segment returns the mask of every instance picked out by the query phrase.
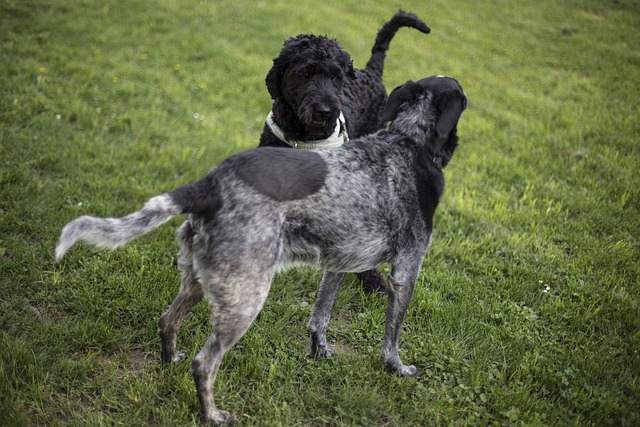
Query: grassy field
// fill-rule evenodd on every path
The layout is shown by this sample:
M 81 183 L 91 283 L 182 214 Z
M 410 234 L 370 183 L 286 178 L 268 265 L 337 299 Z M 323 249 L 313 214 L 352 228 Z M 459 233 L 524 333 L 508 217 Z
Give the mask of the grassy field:
M 116 252 L 100 252 L 78 245 L 59 266 L 52 255 L 62 225 L 79 215 L 121 216 L 138 209 L 147 198 L 195 180 L 228 155 L 255 147 L 271 103 L 263 80 L 284 39 L 304 31 L 336 37 L 361 68 L 366 62 L 378 28 L 399 8 L 415 12 L 433 28 L 429 36 L 404 28 L 395 37 L 386 62 L 385 81 L 388 91 L 407 80 L 443 73 L 458 78 L 470 99 L 459 126 L 460 145 L 446 173 L 447 190 L 436 216 L 434 241 L 425 261 L 401 341 L 402 358 L 422 371 L 417 379 L 404 379 L 386 372 L 378 360 L 384 328 L 384 298 L 363 295 L 353 279 L 341 291 L 328 337 L 338 356 L 320 363 L 306 359 L 306 325 L 321 273 L 301 268 L 278 276 L 262 315 L 224 361 L 214 392 L 219 406 L 233 413 L 239 425 L 319 426 L 324 425 L 601 425 L 640 426 L 640 5 L 638 0 L 540 0 L 469 2 L 460 0 L 300 2 L 239 0 L 189 1 L 0 0 L 0 425 L 198 425 L 198 404 L 188 362 L 165 368 L 160 365 L 156 321 L 178 291 L 178 273 L 171 263 L 177 250 L 174 231 L 180 219 Z M 200 303 L 179 334 L 179 347 L 193 357 L 209 334 L 207 305 Z

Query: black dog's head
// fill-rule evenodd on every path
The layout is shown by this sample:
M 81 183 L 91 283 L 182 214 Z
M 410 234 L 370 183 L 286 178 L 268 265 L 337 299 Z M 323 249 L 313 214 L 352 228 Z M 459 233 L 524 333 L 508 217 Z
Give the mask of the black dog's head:
M 335 123 L 341 111 L 340 94 L 344 79 L 355 79 L 356 75 L 350 56 L 340 47 L 336 40 L 321 36 L 301 34 L 284 42 L 284 46 L 279 55 L 273 61 L 273 65 L 266 77 L 266 84 L 272 99 L 282 99 L 291 106 L 305 126 L 311 128 L 321 128 L 328 124 Z
M 467 98 L 465 92 L 455 79 L 442 76 L 433 76 L 415 82 L 409 81 L 393 90 L 389 96 L 383 117 L 384 121 L 393 121 L 389 129 L 406 135 L 418 143 L 429 147 L 433 154 L 441 158 L 443 168 L 448 162 L 457 144 L 457 124 L 460 117 L 467 105 Z

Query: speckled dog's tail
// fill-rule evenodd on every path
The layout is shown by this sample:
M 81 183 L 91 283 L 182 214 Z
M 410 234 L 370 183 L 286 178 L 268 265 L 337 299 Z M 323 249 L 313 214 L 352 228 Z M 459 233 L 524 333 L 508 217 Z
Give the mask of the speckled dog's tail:
M 398 29 L 402 27 L 409 27 L 414 28 L 426 34 L 430 33 L 430 28 L 421 20 L 415 15 L 411 13 L 407 13 L 400 10 L 386 23 L 382 26 L 377 35 L 375 43 L 372 49 L 372 55 L 365 68 L 375 72 L 378 78 L 382 78 L 385 57 L 391 41 Z
M 60 261 L 69 248 L 80 239 L 99 248 L 113 250 L 127 243 L 134 238 L 147 233 L 163 224 L 182 211 L 181 207 L 174 203 L 169 194 L 162 194 L 149 200 L 141 210 L 121 218 L 102 218 L 87 216 L 82 216 L 67 224 L 62 231 L 56 250 L 56 260 Z
M 173 191 L 156 196 L 148 200 L 141 210 L 120 218 L 101 218 L 89 216 L 82 216 L 70 222 L 63 229 L 55 253 L 57 262 L 61 260 L 70 247 L 80 240 L 99 248 L 112 250 L 124 245 L 135 238 L 149 232 L 165 223 L 175 216 L 184 213 L 190 213 L 206 215 L 214 215 L 220 205 L 217 188 L 213 176 L 209 175 L 203 179 L 195 183 L 183 186 Z

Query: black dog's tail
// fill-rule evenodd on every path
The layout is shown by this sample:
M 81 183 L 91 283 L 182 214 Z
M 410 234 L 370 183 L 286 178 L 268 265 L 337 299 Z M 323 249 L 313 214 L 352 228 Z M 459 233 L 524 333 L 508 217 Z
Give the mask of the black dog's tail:
M 63 228 L 55 253 L 57 262 L 61 260 L 70 247 L 80 240 L 97 247 L 112 250 L 124 245 L 135 238 L 149 232 L 165 223 L 175 216 L 184 213 L 207 214 L 214 214 L 221 204 L 215 183 L 212 177 L 208 176 L 198 182 L 181 187 L 173 191 L 156 196 L 147 201 L 141 210 L 120 218 L 102 218 L 87 216 L 80 217 L 69 223 Z
M 372 55 L 366 65 L 366 69 L 373 71 L 378 78 L 382 78 L 385 57 L 391 41 L 398 29 L 402 27 L 409 27 L 414 28 L 426 34 L 430 33 L 430 28 L 421 20 L 415 15 L 411 13 L 407 13 L 400 10 L 386 23 L 382 26 L 377 35 L 375 43 L 372 49 Z

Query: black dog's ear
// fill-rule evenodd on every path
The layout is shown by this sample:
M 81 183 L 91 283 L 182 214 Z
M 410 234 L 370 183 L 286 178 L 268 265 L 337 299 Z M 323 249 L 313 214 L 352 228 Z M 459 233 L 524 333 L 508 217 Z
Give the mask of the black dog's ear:
M 394 120 L 402 105 L 409 101 L 415 99 L 417 93 L 420 93 L 416 90 L 422 90 L 422 86 L 410 80 L 404 84 L 393 89 L 388 98 L 382 119 L 384 123 Z
M 273 60 L 273 65 L 267 74 L 266 79 L 265 79 L 267 88 L 272 99 L 274 100 L 281 95 L 281 90 L 280 90 L 283 78 L 284 73 L 288 65 L 288 61 L 280 55 Z
M 447 141 L 451 132 L 455 129 L 460 118 L 467 105 L 467 100 L 465 95 L 457 91 L 450 91 L 442 94 L 437 102 L 437 107 L 441 113 L 436 123 L 435 127 L 436 137 L 437 137 L 436 152 L 438 152 Z
M 286 39 L 278 56 L 274 58 L 272 67 L 267 74 L 265 81 L 266 81 L 267 88 L 273 100 L 283 95 L 282 94 L 282 86 L 284 74 L 289 66 L 289 64 L 296 52 L 302 51 L 308 47 L 313 36 L 308 34 L 300 34 L 296 36 Z
M 353 80 L 357 79 L 355 70 L 353 66 L 353 61 L 350 57 L 348 53 L 341 51 L 342 59 L 343 70 L 344 70 L 346 76 L 351 79 Z

